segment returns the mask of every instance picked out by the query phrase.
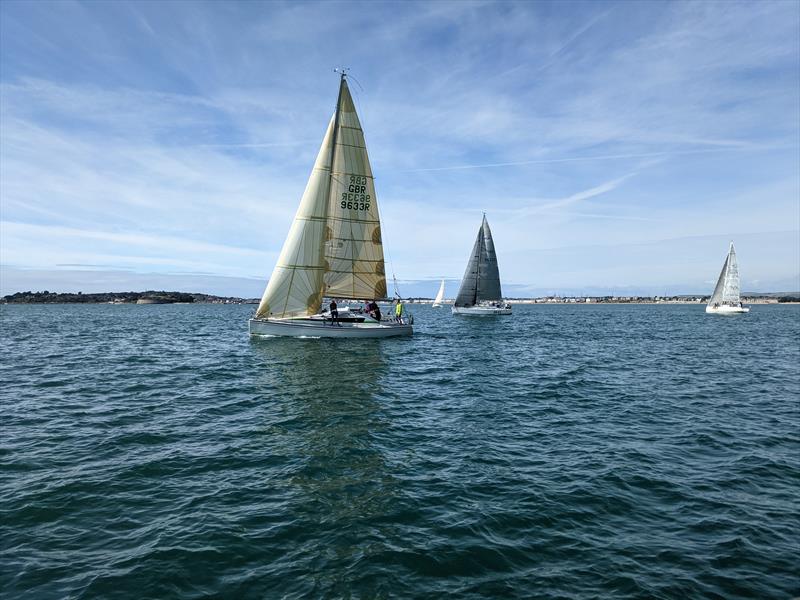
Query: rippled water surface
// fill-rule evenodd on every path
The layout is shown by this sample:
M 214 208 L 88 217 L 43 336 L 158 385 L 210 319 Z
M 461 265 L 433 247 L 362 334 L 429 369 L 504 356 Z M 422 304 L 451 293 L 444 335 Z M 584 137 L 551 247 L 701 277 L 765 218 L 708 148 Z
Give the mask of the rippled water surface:
M 0 306 L 1 368 L 0 594 L 5 598 L 440 598 L 452 593 L 461 598 L 787 598 L 800 594 L 800 517 L 800 306 L 755 306 L 750 314 L 732 317 L 706 316 L 700 306 L 517 306 L 513 317 L 490 319 L 453 318 L 447 309 L 415 308 L 417 332 L 411 339 L 359 340 L 249 339 L 245 328 L 250 306 L 188 305 Z

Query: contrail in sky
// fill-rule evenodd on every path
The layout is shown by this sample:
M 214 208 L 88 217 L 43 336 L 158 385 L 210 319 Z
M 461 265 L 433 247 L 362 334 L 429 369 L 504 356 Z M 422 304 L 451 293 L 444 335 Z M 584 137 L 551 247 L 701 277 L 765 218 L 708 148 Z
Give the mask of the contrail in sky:
M 727 151 L 742 150 L 743 148 L 718 148 L 678 151 L 643 153 L 587 156 L 585 157 L 572 157 L 498 163 L 493 163 L 426 168 L 403 170 L 396 172 L 431 172 L 436 171 L 459 170 L 513 166 L 581 161 L 622 159 L 633 158 L 663 157 L 667 156 Z

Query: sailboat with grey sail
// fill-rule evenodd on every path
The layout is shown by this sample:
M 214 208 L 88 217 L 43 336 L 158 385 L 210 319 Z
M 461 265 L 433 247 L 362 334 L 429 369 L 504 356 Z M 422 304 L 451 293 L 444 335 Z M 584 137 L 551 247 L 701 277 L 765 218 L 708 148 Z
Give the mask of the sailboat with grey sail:
M 474 316 L 485 316 L 508 315 L 512 314 L 511 305 L 503 301 L 499 273 L 498 263 L 491 231 L 487 220 L 484 214 L 457 297 L 451 310 L 453 315 Z

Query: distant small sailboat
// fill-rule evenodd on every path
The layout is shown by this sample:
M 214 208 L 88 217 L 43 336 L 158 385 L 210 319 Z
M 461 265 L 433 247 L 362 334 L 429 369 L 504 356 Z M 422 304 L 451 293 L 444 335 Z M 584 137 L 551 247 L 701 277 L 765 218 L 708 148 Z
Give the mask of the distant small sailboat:
M 445 286 L 445 281 L 446 280 L 442 279 L 438 292 L 434 300 L 432 307 L 435 308 L 441 308 L 444 300 Z
M 398 309 L 391 320 L 351 311 L 346 307 L 339 308 L 337 318 L 321 311 L 324 296 L 352 300 L 385 300 L 387 295 L 381 228 L 373 178 L 362 130 L 346 80 L 346 74 L 342 72 L 337 103 L 293 223 L 254 317 L 249 320 L 249 334 L 300 337 L 370 338 L 413 334 L 411 318 Z
M 750 308 L 742 306 L 740 294 L 740 280 L 737 259 L 733 242 L 731 242 L 728 254 L 725 261 L 714 291 L 706 307 L 706 313 L 721 314 L 749 313 Z
M 499 275 L 498 264 L 491 232 L 485 215 L 484 214 L 460 288 L 452 309 L 454 315 L 479 316 L 512 315 L 511 305 L 503 301 Z

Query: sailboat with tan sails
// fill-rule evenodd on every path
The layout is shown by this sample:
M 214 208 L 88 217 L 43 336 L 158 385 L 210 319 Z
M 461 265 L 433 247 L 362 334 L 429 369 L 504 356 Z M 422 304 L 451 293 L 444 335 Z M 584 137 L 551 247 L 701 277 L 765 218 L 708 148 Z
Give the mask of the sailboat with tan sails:
M 347 307 L 340 308 L 337 315 L 322 311 L 324 298 L 364 301 L 388 301 L 381 227 L 373 178 L 362 129 L 348 85 L 346 72 L 341 72 L 339 91 L 335 112 L 330 121 L 314 166 L 289 232 L 255 315 L 249 322 L 250 335 L 305 337 L 369 338 L 409 335 L 413 334 L 412 317 L 392 310 L 392 318 L 380 317 L 379 313 L 354 312 Z

